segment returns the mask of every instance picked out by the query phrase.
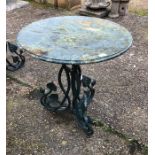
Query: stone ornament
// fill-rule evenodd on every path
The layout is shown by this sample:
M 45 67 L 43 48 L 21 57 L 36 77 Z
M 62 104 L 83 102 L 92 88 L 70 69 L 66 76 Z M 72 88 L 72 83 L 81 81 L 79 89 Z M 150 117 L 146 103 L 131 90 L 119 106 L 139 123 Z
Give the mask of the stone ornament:
M 101 17 L 99 18 L 105 17 L 107 16 L 110 10 L 111 0 L 85 0 L 82 6 L 82 8 L 81 8 L 79 13 L 82 15 L 90 16 Z
M 125 16 L 128 12 L 128 5 L 130 0 L 112 0 L 111 12 L 110 12 L 108 16 L 111 18 L 116 18 L 120 16 Z
M 103 9 L 107 8 L 110 4 L 111 3 L 107 0 L 86 0 L 85 2 L 85 6 L 90 9 L 96 10 L 97 9 Z

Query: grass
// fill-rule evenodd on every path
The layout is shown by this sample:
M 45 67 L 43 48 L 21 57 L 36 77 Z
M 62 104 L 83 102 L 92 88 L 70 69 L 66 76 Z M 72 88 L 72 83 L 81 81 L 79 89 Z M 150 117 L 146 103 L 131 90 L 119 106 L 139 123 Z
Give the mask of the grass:
M 131 0 L 129 4 L 129 12 L 133 13 L 140 16 L 148 16 L 148 4 L 147 0 Z
M 130 12 L 140 16 L 148 16 L 148 10 L 147 9 L 143 9 L 142 7 L 142 9 L 130 8 L 129 11 Z

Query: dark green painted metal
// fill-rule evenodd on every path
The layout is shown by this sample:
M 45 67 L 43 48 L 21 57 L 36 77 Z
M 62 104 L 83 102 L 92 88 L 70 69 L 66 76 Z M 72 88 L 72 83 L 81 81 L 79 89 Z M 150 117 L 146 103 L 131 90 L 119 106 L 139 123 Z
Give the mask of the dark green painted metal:
M 81 69 L 79 65 L 73 65 L 70 67 L 66 65 L 63 64 L 59 71 L 58 78 L 58 83 L 60 88 L 64 95 L 63 99 L 60 99 L 59 96 L 56 91 L 57 91 L 57 86 L 53 83 L 55 82 L 51 82 L 47 84 L 47 89 L 41 89 L 42 94 L 43 94 L 41 98 L 41 104 L 48 110 L 52 112 L 54 112 L 71 111 L 75 116 L 76 120 L 77 120 L 79 125 L 84 131 L 87 135 L 87 136 L 91 136 L 93 133 L 92 123 L 93 123 L 92 119 L 87 114 L 87 109 L 91 102 L 94 96 L 95 92 L 94 85 L 95 87 L 96 82 L 95 80 L 83 75 L 81 75 Z M 65 72 L 67 84 L 65 84 L 65 88 L 62 79 L 62 73 Z M 81 89 L 82 85 L 83 87 L 83 92 Z
M 130 33 L 129 33 L 127 29 L 113 22 L 106 20 L 97 18 L 80 16 L 60 16 L 62 17 L 57 17 L 45 19 L 35 22 L 23 28 L 19 33 L 17 39 L 17 43 L 20 48 L 24 49 L 37 58 L 42 60 L 51 62 L 55 63 L 68 64 L 79 64 L 94 63 L 104 61 L 115 57 L 123 53 L 128 50 L 132 43 L 132 37 Z

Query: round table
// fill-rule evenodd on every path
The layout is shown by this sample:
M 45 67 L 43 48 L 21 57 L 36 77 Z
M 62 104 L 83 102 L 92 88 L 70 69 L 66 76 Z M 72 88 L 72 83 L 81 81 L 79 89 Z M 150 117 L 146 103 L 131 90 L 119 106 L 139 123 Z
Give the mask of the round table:
M 41 98 L 41 102 L 44 107 L 49 110 L 57 112 L 58 111 L 71 110 L 76 117 L 80 126 L 81 126 L 87 135 L 93 134 L 92 123 L 92 119 L 86 114 L 88 105 L 90 104 L 95 92 L 94 87 L 96 81 L 86 76 L 82 75 L 80 65 L 85 64 L 95 63 L 105 61 L 116 57 L 127 51 L 132 44 L 132 37 L 128 30 L 121 26 L 115 23 L 110 21 L 97 18 L 90 17 L 76 16 L 60 16 L 62 17 L 57 17 L 45 19 L 38 21 L 32 23 L 22 29 L 19 33 L 17 37 L 17 45 L 22 49 L 26 51 L 36 58 L 45 61 L 53 63 L 62 64 L 62 66 L 58 74 L 58 82 L 61 89 L 64 94 L 64 98 L 60 101 L 57 93 L 56 95 L 57 87 L 53 82 L 47 84 L 47 90 L 43 91 L 43 95 Z M 67 81 L 67 88 L 64 87 L 62 81 L 62 75 L 63 71 L 65 73 Z M 70 96 L 70 92 L 72 92 L 72 96 Z M 81 90 L 82 85 L 84 89 Z

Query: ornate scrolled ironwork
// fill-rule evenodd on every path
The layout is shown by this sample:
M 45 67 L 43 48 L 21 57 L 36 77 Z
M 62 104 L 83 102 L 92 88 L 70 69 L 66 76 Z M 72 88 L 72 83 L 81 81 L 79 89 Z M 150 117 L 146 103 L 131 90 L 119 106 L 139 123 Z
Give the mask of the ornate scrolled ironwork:
M 94 88 L 93 88 L 96 82 L 96 81 L 91 79 L 91 78 L 88 77 L 83 75 L 82 77 L 81 75 L 81 82 L 84 88 L 84 93 L 82 97 L 82 98 L 79 99 L 75 105 L 75 114 L 81 127 L 82 127 L 85 133 L 89 136 L 93 134 L 93 130 L 91 126 L 93 122 L 91 118 L 88 116 L 87 115 L 87 109 L 92 100 L 93 97 L 95 92 Z
M 24 66 L 25 61 L 25 57 L 22 55 L 23 51 L 24 50 L 19 49 L 18 46 L 15 45 L 9 42 L 6 42 L 6 52 L 10 52 L 11 54 L 10 59 L 12 59 L 10 62 L 9 58 L 6 58 L 6 64 L 7 62 L 6 67 L 6 69 L 10 71 L 15 71 Z
M 70 68 L 66 67 L 68 66 L 62 65 L 62 67 L 60 69 L 58 76 L 58 82 L 61 89 L 64 94 L 64 99 L 63 97 L 62 101 L 59 101 L 58 94 L 56 94 L 57 88 L 57 86 L 52 82 L 47 84 L 47 89 L 42 90 L 40 91 L 44 94 L 43 95 L 41 98 L 41 104 L 48 110 L 54 112 L 63 111 L 67 109 L 70 109 L 71 101 L 69 97 L 70 87 L 70 78 L 69 71 L 70 73 Z M 67 85 L 67 89 L 66 91 L 63 85 L 61 79 L 63 70 L 66 74 L 67 80 L 68 87 Z M 68 105 L 67 102 L 64 102 L 67 100 L 68 101 Z
M 89 136 L 93 134 L 93 130 L 91 126 L 92 125 L 92 121 L 90 117 L 88 116 L 87 115 L 87 110 L 88 106 L 91 102 L 95 92 L 94 88 L 93 88 L 96 82 L 96 81 L 86 76 L 82 75 L 81 74 L 81 69 L 79 65 L 72 65 L 72 67 L 71 68 L 63 64 L 59 71 L 58 76 L 58 83 L 64 95 L 63 99 L 60 101 L 57 92 L 56 94 L 57 89 L 57 86 L 52 82 L 47 84 L 47 89 L 44 90 L 42 89 L 43 96 L 41 98 L 41 104 L 48 110 L 53 112 L 57 112 L 67 110 L 71 110 L 75 116 L 80 126 L 88 136 Z M 67 82 L 67 88 L 65 89 L 62 82 L 62 74 L 64 71 L 66 76 Z M 85 87 L 83 93 L 82 97 L 80 97 L 82 93 L 81 90 L 81 86 Z M 72 97 L 69 96 L 69 94 L 72 89 Z

